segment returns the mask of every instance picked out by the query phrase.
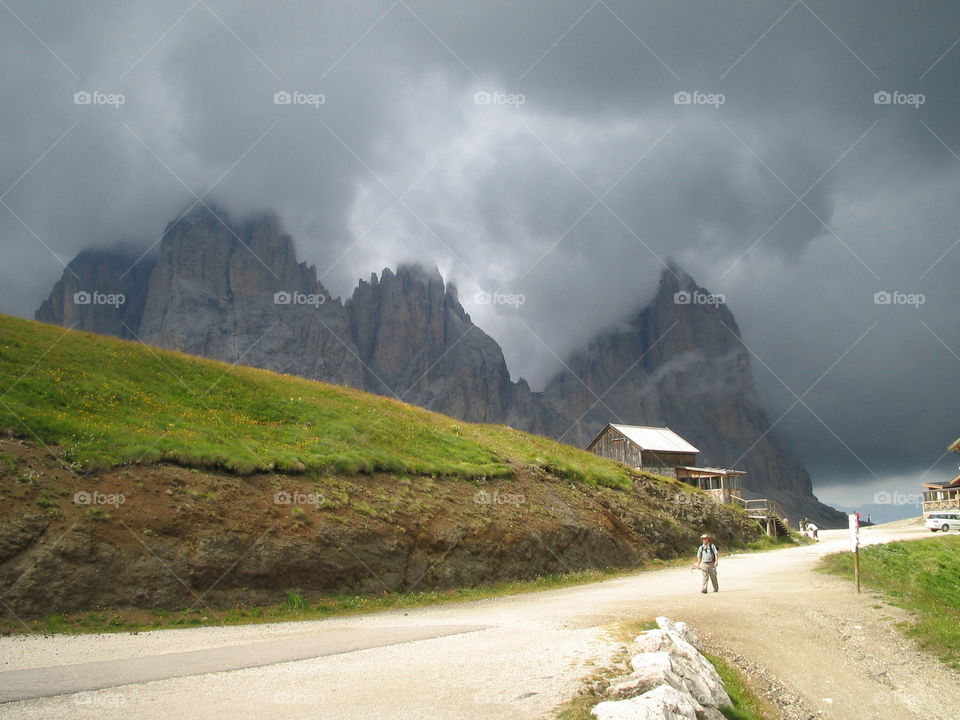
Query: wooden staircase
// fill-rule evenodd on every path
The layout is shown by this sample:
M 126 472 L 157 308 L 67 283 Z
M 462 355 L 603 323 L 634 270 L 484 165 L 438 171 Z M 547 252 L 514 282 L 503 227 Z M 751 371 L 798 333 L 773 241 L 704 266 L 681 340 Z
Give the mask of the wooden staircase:
M 776 501 L 769 499 L 744 499 L 736 496 L 732 496 L 734 503 L 745 510 L 748 516 L 759 523 L 768 536 L 775 537 L 788 534 L 788 528 L 786 522 L 787 516 L 782 507 Z

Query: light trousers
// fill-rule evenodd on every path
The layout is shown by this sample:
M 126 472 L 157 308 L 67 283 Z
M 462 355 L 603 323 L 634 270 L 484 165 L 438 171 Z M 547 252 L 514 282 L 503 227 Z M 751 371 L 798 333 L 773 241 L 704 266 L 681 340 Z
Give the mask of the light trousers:
M 711 581 L 714 591 L 718 591 L 718 584 L 716 563 L 700 563 L 700 568 L 703 576 L 702 583 L 702 591 L 706 593 L 708 586 L 708 581 Z

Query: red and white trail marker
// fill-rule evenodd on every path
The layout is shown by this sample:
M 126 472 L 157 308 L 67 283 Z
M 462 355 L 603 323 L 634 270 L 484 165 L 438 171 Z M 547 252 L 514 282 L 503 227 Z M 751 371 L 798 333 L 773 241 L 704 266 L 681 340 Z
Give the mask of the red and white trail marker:
M 851 551 L 854 555 L 854 565 L 856 585 L 858 594 L 860 594 L 860 574 L 859 551 L 859 513 L 854 513 L 849 515 L 849 522 L 851 546 Z

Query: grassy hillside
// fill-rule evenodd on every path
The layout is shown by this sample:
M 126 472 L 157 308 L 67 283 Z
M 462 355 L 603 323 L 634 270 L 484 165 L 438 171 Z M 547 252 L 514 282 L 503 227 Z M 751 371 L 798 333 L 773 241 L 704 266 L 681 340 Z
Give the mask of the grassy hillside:
M 960 586 L 957 581 L 960 576 L 960 537 L 951 536 L 871 546 L 861 549 L 861 580 L 864 585 L 885 593 L 894 603 L 915 613 L 915 624 L 907 630 L 922 646 L 939 654 L 942 660 L 960 670 Z M 829 556 L 823 559 L 822 569 L 854 579 L 852 554 L 848 552 Z
M 516 464 L 540 468 L 560 478 L 616 488 L 630 487 L 631 479 L 624 468 L 562 444 L 500 426 L 469 424 L 390 399 L 352 389 L 198 358 L 127 342 L 0 315 L 0 426 L 41 444 L 57 446 L 62 461 L 76 469 L 101 469 L 122 464 L 172 461 L 186 466 L 220 468 L 239 474 L 259 472 L 349 474 L 381 472 L 471 479 L 510 477 Z

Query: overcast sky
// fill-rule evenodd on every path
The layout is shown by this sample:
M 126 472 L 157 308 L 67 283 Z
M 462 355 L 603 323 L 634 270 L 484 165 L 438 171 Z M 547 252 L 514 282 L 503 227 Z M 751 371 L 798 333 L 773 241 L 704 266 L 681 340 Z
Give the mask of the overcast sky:
M 334 295 L 347 296 L 358 278 L 405 260 L 436 262 L 478 324 L 502 343 L 512 372 L 541 387 L 566 353 L 649 300 L 665 261 L 675 260 L 711 291 L 723 294 L 741 327 L 765 407 L 781 436 L 806 460 L 821 499 L 855 505 L 879 491 L 916 492 L 919 477 L 938 481 L 955 475 L 957 455 L 944 456 L 945 446 L 960 433 L 960 325 L 957 321 L 960 256 L 960 18 L 955 2 L 697 1 L 636 2 L 632 0 L 245 2 L 186 0 L 62 3 L 6 0 L 0 6 L 0 120 L 0 311 L 30 318 L 69 260 L 85 246 L 129 242 L 147 247 L 197 195 L 222 204 L 236 217 L 273 208 Z M 478 304 L 477 292 L 523 295 L 523 304 Z

